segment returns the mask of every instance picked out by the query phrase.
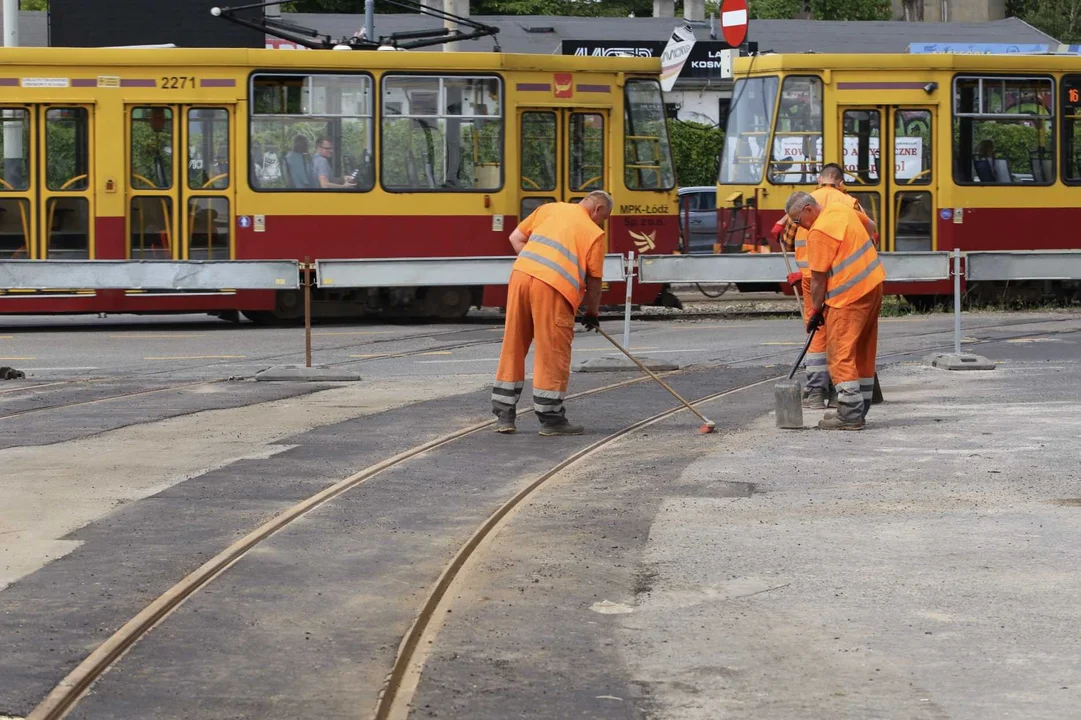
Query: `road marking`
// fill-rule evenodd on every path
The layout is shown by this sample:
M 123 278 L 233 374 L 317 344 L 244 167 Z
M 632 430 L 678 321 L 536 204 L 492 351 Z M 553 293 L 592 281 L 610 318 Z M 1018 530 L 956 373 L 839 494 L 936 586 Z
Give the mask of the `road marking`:
M 572 349 L 576 352 L 595 352 L 612 351 L 615 349 L 609 346 L 610 347 L 590 348 L 586 348 Z M 629 349 L 635 352 L 657 350 L 657 347 L 652 346 L 650 347 L 635 347 Z
M 0 335 L 0 339 L 14 339 L 14 336 L 10 335 Z
M 801 342 L 764 342 L 759 345 L 770 346 L 801 346 L 805 343 Z
M 396 359 L 401 356 L 394 353 L 378 353 L 372 354 L 349 355 L 349 357 L 361 359 L 372 358 L 381 358 Z M 452 355 L 453 351 L 428 351 L 430 352 L 414 353 L 414 355 L 421 356 L 446 355 Z
M 365 335 L 388 334 L 399 334 L 402 332 L 398 330 L 375 330 L 371 331 L 326 331 L 312 332 L 313 336 L 344 336 Z
M 415 361 L 418 364 L 439 364 L 458 363 L 481 362 L 496 362 L 500 360 L 500 358 L 469 358 L 465 359 L 439 360 Z
M 150 356 L 142 358 L 146 361 L 163 361 L 186 360 L 219 359 L 243 359 L 247 357 L 243 355 L 200 355 L 196 356 Z
M 94 370 L 99 369 L 95 366 L 83 366 L 79 367 L 38 367 L 20 368 L 24 371 L 59 371 Z
M 705 325 L 695 325 L 683 327 L 674 327 L 669 329 L 676 331 L 689 331 L 705 329 L 731 329 L 754 328 L 760 327 L 762 326 L 750 325 L 745 325 L 736 323 L 720 325 L 722 324 Z
M 0 361 L 23 361 L 36 360 L 36 357 L 0 357 Z
M 204 337 L 204 334 L 150 334 L 128 333 L 126 334 L 112 334 L 107 337 L 114 339 L 158 339 L 193 338 Z

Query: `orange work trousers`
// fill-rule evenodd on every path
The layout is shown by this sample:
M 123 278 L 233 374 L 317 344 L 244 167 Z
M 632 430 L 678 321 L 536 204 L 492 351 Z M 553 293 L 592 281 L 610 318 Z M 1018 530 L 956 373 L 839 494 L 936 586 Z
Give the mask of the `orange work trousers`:
M 826 325 L 822 325 L 816 331 L 804 359 L 807 375 L 806 389 L 828 389 L 831 379 L 827 367 L 827 334 Z M 811 281 L 809 276 L 803 276 L 801 287 L 805 312 L 805 318 L 809 320 L 814 311 L 811 293 Z
M 537 413 L 559 413 L 563 411 L 563 404 L 569 380 L 572 342 L 574 333 L 575 310 L 561 293 L 543 281 L 519 271 L 513 271 L 509 283 L 504 336 L 492 399 L 496 403 L 514 406 L 520 396 L 525 376 L 525 359 L 535 338 L 536 344 L 533 377 L 533 402 Z
M 838 401 L 843 402 L 842 395 L 861 396 L 863 401 L 870 403 L 875 373 L 879 317 L 883 295 L 883 288 L 880 284 L 872 290 L 854 302 L 842 308 L 828 308 L 826 316 L 826 324 L 829 328 L 827 339 L 827 357 L 829 374 L 838 391 Z

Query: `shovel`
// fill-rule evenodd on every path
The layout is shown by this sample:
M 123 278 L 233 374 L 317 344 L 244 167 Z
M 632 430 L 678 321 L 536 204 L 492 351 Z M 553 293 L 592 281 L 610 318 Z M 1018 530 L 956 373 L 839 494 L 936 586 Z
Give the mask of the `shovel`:
M 807 340 L 787 379 L 775 385 L 775 395 L 776 427 L 784 429 L 798 429 L 803 427 L 802 402 L 802 387 L 800 381 L 792 379 L 806 354 L 818 328 L 816 326 L 808 335 Z

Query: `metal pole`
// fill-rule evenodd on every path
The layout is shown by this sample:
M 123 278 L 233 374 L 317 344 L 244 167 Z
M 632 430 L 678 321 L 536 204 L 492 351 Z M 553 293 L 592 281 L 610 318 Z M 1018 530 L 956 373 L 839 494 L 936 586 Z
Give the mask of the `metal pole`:
M 3 0 L 3 19 L 4 47 L 17 47 L 19 44 L 19 31 L 18 22 L 19 0 Z
M 365 31 L 368 41 L 375 41 L 374 28 L 374 16 L 375 4 L 374 0 L 365 0 L 364 6 L 365 10 Z
M 307 369 L 311 367 L 311 271 L 310 258 L 305 255 L 304 262 L 304 306 L 305 328 L 305 361 Z
M 954 354 L 961 355 L 961 251 L 955 247 L 953 252 L 954 286 Z
M 630 346 L 630 332 L 632 293 L 634 274 L 634 251 L 629 251 L 627 255 L 625 269 L 626 290 L 625 301 L 625 309 L 623 335 L 623 347 L 629 350 Z

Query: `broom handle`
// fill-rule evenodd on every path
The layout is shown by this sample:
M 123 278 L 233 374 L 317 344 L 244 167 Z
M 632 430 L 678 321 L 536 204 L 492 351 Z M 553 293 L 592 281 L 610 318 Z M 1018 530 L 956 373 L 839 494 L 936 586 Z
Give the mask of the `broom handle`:
M 662 379 L 653 372 L 624 348 L 603 330 L 598 327 L 597 331 L 634 363 L 644 372 L 656 381 L 681 402 L 685 406 L 706 423 L 711 422 L 675 391 Z
M 794 294 L 797 301 L 800 314 L 803 321 L 806 322 L 804 307 L 804 304 L 801 298 L 799 287 L 794 285 L 793 288 Z M 792 268 L 788 258 L 783 239 L 778 242 L 782 252 L 786 266 L 787 271 L 790 275 L 792 272 Z
M 790 380 L 793 378 L 795 373 L 806 354 L 813 339 L 814 335 L 818 328 L 816 326 L 809 334 L 801 353 L 793 366 L 788 378 Z

